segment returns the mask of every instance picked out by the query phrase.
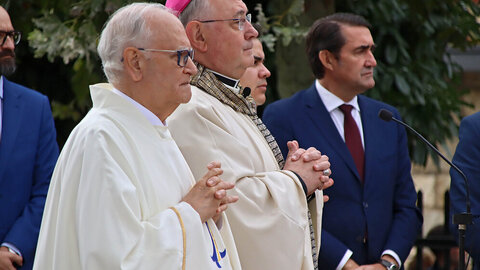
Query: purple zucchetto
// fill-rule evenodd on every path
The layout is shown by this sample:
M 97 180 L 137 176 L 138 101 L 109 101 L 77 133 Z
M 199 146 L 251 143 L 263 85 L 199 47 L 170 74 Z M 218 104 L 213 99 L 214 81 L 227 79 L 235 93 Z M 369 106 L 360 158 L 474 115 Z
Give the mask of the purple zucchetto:
M 179 16 L 191 1 L 192 0 L 167 0 L 165 6 L 173 11 L 174 11 L 174 15 Z

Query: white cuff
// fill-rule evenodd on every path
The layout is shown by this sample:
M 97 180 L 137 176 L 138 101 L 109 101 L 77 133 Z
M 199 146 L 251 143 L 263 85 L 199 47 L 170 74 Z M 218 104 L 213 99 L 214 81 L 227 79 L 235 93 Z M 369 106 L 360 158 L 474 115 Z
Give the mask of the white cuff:
M 393 257 L 396 261 L 398 265 L 398 268 L 401 268 L 402 264 L 400 259 L 398 255 L 392 250 L 388 250 L 390 249 L 386 250 L 382 253 L 382 257 L 384 255 L 389 255 Z
M 5 242 L 0 245 L 1 246 L 3 246 L 8 248 L 12 250 L 18 255 L 21 257 L 23 257 L 21 253 L 17 247 L 16 247 L 12 244 Z
M 337 266 L 336 270 L 341 270 L 345 265 L 350 258 L 353 254 L 353 252 L 352 251 L 348 249 L 345 253 L 342 259 Z

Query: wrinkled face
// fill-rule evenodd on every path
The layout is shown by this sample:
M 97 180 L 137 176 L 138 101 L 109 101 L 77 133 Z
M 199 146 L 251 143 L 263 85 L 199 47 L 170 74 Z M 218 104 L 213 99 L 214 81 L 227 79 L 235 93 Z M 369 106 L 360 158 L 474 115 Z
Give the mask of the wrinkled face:
M 345 91 L 353 91 L 355 95 L 362 93 L 371 88 L 374 87 L 375 83 L 373 75 L 374 68 L 377 64 L 374 56 L 373 55 L 374 43 L 369 29 L 362 26 L 351 26 L 341 25 L 341 31 L 346 41 L 339 54 L 339 58 L 334 61 L 334 69 L 331 75 L 336 82 L 340 83 Z
M 15 47 L 13 39 L 11 37 L 7 37 L 6 41 L 0 48 L 0 75 L 4 75 L 6 76 L 10 75 L 14 72 L 16 67 L 15 62 L 15 53 L 14 51 Z M 3 7 L 0 7 L 0 31 L 10 31 L 14 30 L 9 15 Z M 0 40 L 0 44 L 1 42 L 4 40 Z
M 246 22 L 243 30 L 239 30 L 238 21 L 225 21 L 221 22 L 207 23 L 202 24 L 207 42 L 207 58 L 210 63 L 202 63 L 211 69 L 228 76 L 237 79 L 241 77 L 247 67 L 253 65 L 252 48 L 252 39 L 258 36 L 258 33 L 249 22 Z M 241 19 L 247 15 L 247 6 L 240 0 L 209 0 L 211 8 L 204 20 L 219 20 L 236 18 Z
M 139 51 L 139 53 L 144 54 L 146 67 L 143 80 L 148 81 L 149 96 L 146 100 L 147 108 L 155 113 L 166 109 L 170 113 L 174 111 L 181 103 L 185 103 L 189 101 L 191 97 L 190 78 L 198 71 L 190 58 L 185 67 L 180 67 L 177 63 L 178 60 L 176 52 L 163 52 Z M 153 16 L 149 21 L 153 34 L 145 46 L 146 49 L 169 50 L 173 50 L 190 49 L 190 43 L 185 33 L 183 26 L 177 18 L 170 14 L 163 12 L 158 16 Z
M 265 67 L 264 63 L 265 55 L 263 51 L 263 47 L 259 39 L 254 39 L 253 44 L 253 51 L 254 65 L 247 68 L 245 72 L 242 76 L 240 80 L 240 84 L 245 87 L 248 87 L 252 90 L 251 94 L 257 105 L 262 105 L 266 102 L 266 97 L 265 95 L 267 87 L 267 78 L 269 78 L 271 74 L 269 70 Z

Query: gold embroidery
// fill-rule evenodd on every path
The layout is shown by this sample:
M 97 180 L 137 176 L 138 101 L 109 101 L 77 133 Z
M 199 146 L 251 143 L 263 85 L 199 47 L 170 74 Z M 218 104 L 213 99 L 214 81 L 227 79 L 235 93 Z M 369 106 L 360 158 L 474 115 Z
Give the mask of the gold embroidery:
M 182 266 L 182 270 L 185 270 L 186 258 L 186 232 L 184 224 L 180 214 L 178 210 L 174 207 L 170 207 L 175 213 L 176 214 L 178 219 L 181 226 L 182 231 L 183 243 L 183 251 Z

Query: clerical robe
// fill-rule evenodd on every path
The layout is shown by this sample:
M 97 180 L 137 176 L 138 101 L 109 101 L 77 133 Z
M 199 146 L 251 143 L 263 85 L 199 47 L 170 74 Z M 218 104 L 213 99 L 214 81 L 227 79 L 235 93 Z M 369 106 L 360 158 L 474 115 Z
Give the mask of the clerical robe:
M 57 270 L 155 269 L 181 269 L 185 255 L 185 269 L 240 269 L 237 255 L 227 217 L 223 217 L 222 236 L 212 220 L 202 224 L 199 214 L 188 204 L 180 201 L 195 182 L 190 170 L 166 126 L 155 126 L 129 101 L 112 91 L 109 84 L 99 84 L 90 87 L 94 107 L 72 132 L 62 151 L 55 169 L 48 194 L 38 243 L 34 269 Z M 206 172 L 206 162 L 202 171 Z
M 202 174 L 202 165 L 209 159 L 221 160 L 223 172 L 222 179 L 236 184 L 231 194 L 239 195 L 239 201 L 228 208 L 226 212 L 228 216 L 243 269 L 308 270 L 313 269 L 311 243 L 308 216 L 308 205 L 300 182 L 293 172 L 280 169 L 273 153 L 266 140 L 250 117 L 233 109 L 199 88 L 192 86 L 192 98 L 189 103 L 183 104 L 167 119 L 172 135 L 183 154 L 196 179 Z M 323 202 L 322 191 L 317 191 L 316 196 L 321 200 L 313 200 L 310 205 L 315 234 L 317 253 L 320 245 L 321 217 Z

